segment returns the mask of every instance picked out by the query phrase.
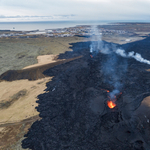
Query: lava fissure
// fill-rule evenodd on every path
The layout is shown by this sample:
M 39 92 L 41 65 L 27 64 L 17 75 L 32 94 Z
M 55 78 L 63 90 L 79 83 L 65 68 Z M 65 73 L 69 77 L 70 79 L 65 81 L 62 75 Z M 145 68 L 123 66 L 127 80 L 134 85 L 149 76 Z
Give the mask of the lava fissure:
M 74 52 L 67 52 L 61 55 L 62 58 L 83 54 L 83 57 L 77 60 L 56 66 L 45 71 L 44 74 L 48 76 L 54 76 L 51 82 L 47 83 L 46 93 L 39 95 L 37 103 L 39 104 L 36 109 L 40 114 L 41 120 L 34 123 L 32 125 L 25 137 L 26 137 L 22 142 L 22 148 L 29 148 L 35 150 L 48 149 L 57 150 L 82 150 L 104 150 L 108 149 L 115 150 L 149 150 L 150 148 L 150 125 L 147 119 L 150 119 L 149 106 L 141 104 L 142 100 L 150 94 L 142 94 L 146 91 L 150 91 L 150 73 L 144 70 L 143 68 L 147 69 L 147 65 L 138 66 L 135 70 L 134 66 L 139 65 L 139 62 L 133 59 L 128 60 L 128 67 L 126 64 L 127 58 L 124 58 L 114 53 L 116 60 L 115 65 L 109 65 L 112 67 L 121 63 L 125 65 L 124 68 L 125 73 L 115 69 L 117 75 L 121 75 L 120 79 L 115 75 L 109 72 L 109 67 L 104 69 L 106 60 L 109 60 L 110 56 L 100 53 L 99 53 L 91 59 L 89 51 L 91 42 L 81 43 L 80 43 L 72 43 Z M 113 107 L 112 101 L 117 105 L 112 109 L 108 108 L 108 101 L 110 101 Z M 134 47 L 134 51 L 139 48 L 135 46 L 137 42 L 129 43 L 129 47 Z M 149 44 L 150 42 L 150 37 L 142 42 Z M 150 54 L 149 47 L 146 47 L 147 53 Z M 113 93 L 115 97 L 112 99 L 110 93 Z M 144 50 L 146 48 L 143 43 Z M 106 92 L 108 88 L 110 92 Z M 140 97 L 135 97 L 140 94 Z

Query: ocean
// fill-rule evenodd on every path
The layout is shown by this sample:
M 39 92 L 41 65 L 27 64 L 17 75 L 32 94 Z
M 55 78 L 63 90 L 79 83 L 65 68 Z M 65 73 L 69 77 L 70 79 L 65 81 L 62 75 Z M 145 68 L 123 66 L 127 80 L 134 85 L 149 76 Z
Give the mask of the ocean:
M 121 22 L 119 21 L 43 21 L 39 22 L 0 22 L 0 30 L 8 30 L 23 31 L 40 30 L 50 29 L 65 28 L 70 27 L 74 27 L 78 25 L 99 25 L 111 23 L 117 22 Z
M 105 21 L 97 21 L 99 22 L 95 21 L 47 21 L 43 22 L 0 22 L 0 30 L 8 30 L 23 31 L 40 30 L 50 29 L 65 28 L 70 27 L 74 27 L 78 25 L 92 25 L 105 24 L 109 23 L 107 21 L 103 22 Z
M 70 27 L 74 27 L 78 25 L 94 25 L 111 24 L 117 22 L 142 22 L 140 21 L 124 21 L 114 20 L 112 21 L 52 21 L 30 22 L 0 22 L 0 30 L 7 30 L 24 31 L 41 30 L 50 29 L 65 28 Z M 141 21 L 144 22 L 148 22 L 146 21 Z

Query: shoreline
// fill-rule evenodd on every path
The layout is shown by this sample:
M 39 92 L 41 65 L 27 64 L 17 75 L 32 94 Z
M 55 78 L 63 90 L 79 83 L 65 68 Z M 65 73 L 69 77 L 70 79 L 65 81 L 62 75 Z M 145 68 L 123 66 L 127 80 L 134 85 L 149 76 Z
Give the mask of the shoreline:
M 95 25 L 102 25 L 111 23 L 113 21 L 30 21 L 32 22 L 28 21 L 30 22 L 0 22 L 1 25 L 1 29 L 0 30 L 4 30 L 21 31 L 28 31 L 43 30 L 60 29 L 67 28 L 71 28 L 69 27 L 73 28 L 79 26 L 90 25 L 88 26 Z M 17 24 L 21 25 L 24 27 L 17 26 L 19 25 Z M 28 25 L 28 27 L 27 29 L 27 26 L 23 25 Z M 43 27 L 41 26 L 42 24 L 43 26 Z M 30 28 L 29 26 L 30 24 Z M 6 28 L 7 26 L 7 30 Z

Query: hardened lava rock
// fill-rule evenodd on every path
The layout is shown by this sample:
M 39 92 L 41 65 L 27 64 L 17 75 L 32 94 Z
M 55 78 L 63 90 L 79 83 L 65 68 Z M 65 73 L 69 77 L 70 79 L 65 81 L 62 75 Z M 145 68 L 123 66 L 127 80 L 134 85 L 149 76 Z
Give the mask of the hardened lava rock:
M 44 72 L 47 75 L 54 76 L 51 82 L 47 82 L 47 87 L 44 94 L 39 94 L 37 103 L 39 104 L 36 109 L 39 113 L 41 120 L 34 122 L 25 137 L 26 137 L 22 142 L 22 147 L 26 149 L 27 148 L 34 150 L 149 150 L 150 140 L 150 125 L 145 121 L 145 125 L 136 113 L 136 110 L 140 107 L 141 101 L 150 93 L 145 93 L 150 91 L 150 73 L 138 68 L 133 68 L 132 64 L 139 64 L 135 61 L 129 61 L 126 73 L 119 80 L 123 86 L 121 89 L 122 95 L 117 100 L 117 106 L 113 109 L 108 108 L 106 101 L 108 100 L 108 95 L 106 91 L 101 89 L 113 91 L 114 85 L 105 81 L 117 81 L 112 79 L 112 75 L 107 74 L 107 78 L 105 78 L 105 74 L 102 69 L 103 63 L 111 57 L 100 53 L 92 58 L 91 59 L 88 47 L 83 53 L 83 57 L 77 60 L 61 65 L 59 65 Z M 116 55 L 118 62 L 128 60 Z M 78 54 L 78 49 L 75 50 Z M 120 69 L 123 64 L 121 63 Z M 70 57 L 70 52 L 68 56 Z

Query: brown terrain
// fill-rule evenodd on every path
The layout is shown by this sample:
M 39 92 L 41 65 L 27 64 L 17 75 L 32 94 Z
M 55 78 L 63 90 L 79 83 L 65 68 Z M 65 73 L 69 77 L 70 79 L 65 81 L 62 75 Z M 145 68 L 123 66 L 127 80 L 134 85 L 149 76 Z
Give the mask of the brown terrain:
M 38 113 L 35 108 L 37 105 L 36 101 L 39 94 L 43 93 L 46 87 L 46 83 L 50 81 L 52 77 L 46 77 L 42 74 L 45 70 L 54 66 L 65 63 L 79 58 L 83 56 L 81 56 L 65 60 L 66 59 L 60 59 L 62 60 L 57 59 L 60 52 L 66 52 L 62 49 L 70 50 L 68 42 L 78 42 L 84 38 L 80 38 L 76 37 L 74 39 L 70 40 L 63 41 L 63 39 L 49 39 L 51 40 L 46 39 L 45 42 L 39 44 L 48 47 L 49 43 L 52 46 L 54 51 L 46 49 L 44 49 L 38 54 L 33 54 L 38 57 L 36 58 L 38 62 L 32 65 L 32 60 L 29 65 L 22 68 L 22 70 L 19 66 L 16 68 L 21 70 L 10 70 L 5 72 L 1 75 L 0 89 L 1 93 L 0 98 L 0 114 L 1 112 L 0 119 L 0 150 L 21 150 L 21 142 L 24 137 L 24 135 L 28 130 L 32 124 L 34 122 L 39 119 Z M 8 39 L 2 39 L 0 40 L 6 47 L 6 48 L 10 49 L 9 44 L 14 42 L 19 45 L 18 41 L 14 39 L 6 38 Z M 38 39 L 31 39 L 29 43 L 34 45 L 39 43 L 40 38 Z M 63 46 L 60 42 L 60 48 L 59 46 L 58 41 L 62 41 L 68 46 Z M 7 79 L 3 79 L 3 75 L 5 78 L 7 75 Z M 40 55 L 42 54 L 50 54 L 48 55 Z M 51 42 L 55 43 L 52 45 Z M 7 41 L 11 41 L 10 43 Z M 21 48 L 20 47 L 15 48 Z
M 44 65 L 45 62 L 42 60 L 43 63 L 36 64 L 35 66 L 28 66 L 27 69 L 18 70 L 11 80 L 11 82 L 5 81 L 1 81 L 0 84 L 1 95 L 0 100 L 0 114 L 1 112 L 0 121 L 0 138 L 3 139 L 0 143 L 1 147 L 0 148 L 3 149 L 11 149 L 13 142 L 13 144 L 19 140 L 21 141 L 20 138 L 22 138 L 24 134 L 28 131 L 28 129 L 35 120 L 39 119 L 38 114 L 38 112 L 34 109 L 37 105 L 36 101 L 37 99 L 37 95 L 43 93 L 45 88 L 46 88 L 46 83 L 51 80 L 52 77 L 46 77 L 41 73 L 48 68 L 77 59 L 83 57 L 81 56 L 80 56 L 75 58 L 64 60 L 50 60 Z M 51 55 L 49 56 L 43 56 L 44 60 L 49 57 L 52 58 L 56 58 Z M 18 149 L 18 146 L 20 150 L 21 148 L 21 143 L 18 144 L 20 145 L 16 144 L 17 147 L 12 149 Z M 26 79 L 18 80 L 16 79 L 21 79 L 18 77 L 23 77 L 24 74 Z M 33 81 L 31 81 L 27 80 L 29 79 Z M 52 61 L 53 63 L 50 62 Z M 8 73 L 10 72 L 5 72 Z

